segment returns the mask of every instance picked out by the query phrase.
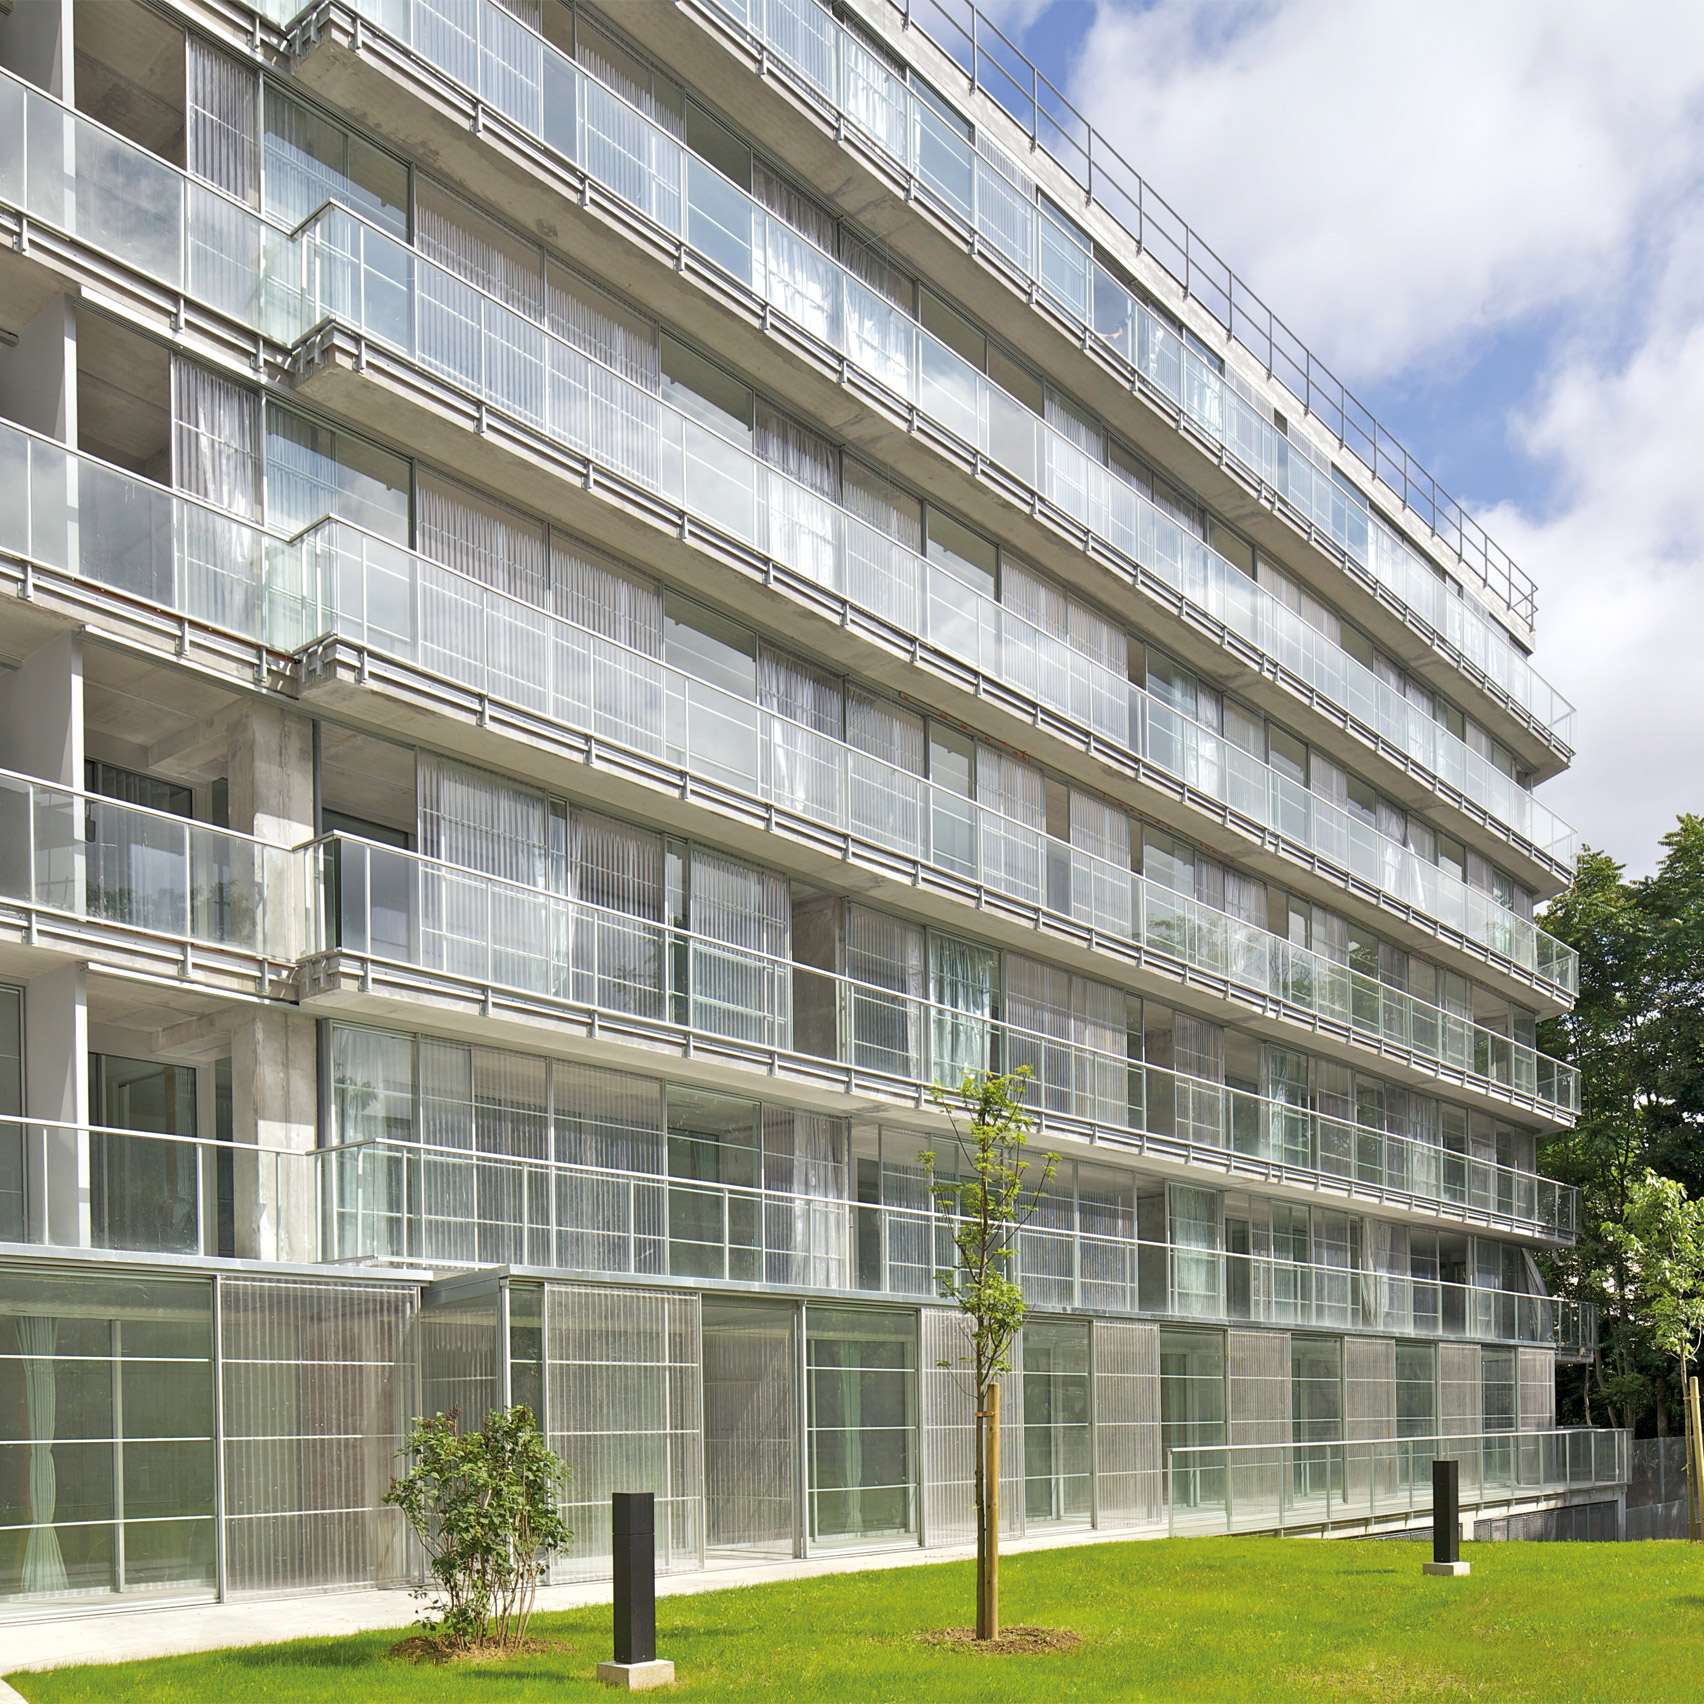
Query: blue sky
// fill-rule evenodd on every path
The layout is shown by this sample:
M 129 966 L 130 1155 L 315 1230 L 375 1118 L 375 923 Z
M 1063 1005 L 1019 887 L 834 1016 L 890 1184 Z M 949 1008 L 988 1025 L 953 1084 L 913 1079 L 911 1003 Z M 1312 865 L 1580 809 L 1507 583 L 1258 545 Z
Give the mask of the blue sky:
M 1649 0 L 1139 0 L 985 0 L 985 7 L 1130 161 L 1286 320 L 1539 583 L 1538 668 L 1579 706 L 1574 770 L 1545 787 L 1546 800 L 1636 873 L 1649 869 L 1677 812 L 1704 809 L 1704 295 L 1704 6 Z

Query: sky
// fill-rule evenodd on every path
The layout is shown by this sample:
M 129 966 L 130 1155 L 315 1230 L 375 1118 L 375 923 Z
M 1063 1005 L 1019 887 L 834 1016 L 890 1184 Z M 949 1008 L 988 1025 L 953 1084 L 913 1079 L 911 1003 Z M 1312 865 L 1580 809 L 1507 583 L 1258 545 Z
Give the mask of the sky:
M 983 0 L 990 12 L 1085 115 L 1473 515 L 1538 585 L 1536 667 L 1577 706 L 1574 768 L 1541 789 L 1544 800 L 1636 876 L 1653 869 L 1677 814 L 1704 808 L 1704 4 L 1636 0 Z

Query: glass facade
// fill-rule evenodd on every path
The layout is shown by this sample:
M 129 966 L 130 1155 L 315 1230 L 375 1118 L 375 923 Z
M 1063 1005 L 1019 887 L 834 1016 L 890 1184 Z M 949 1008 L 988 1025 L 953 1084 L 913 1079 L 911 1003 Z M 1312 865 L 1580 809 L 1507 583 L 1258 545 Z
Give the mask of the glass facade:
M 850 1545 L 892 1542 L 917 1532 L 917 1324 L 915 1315 L 813 1306 L 807 1309 L 806 1352 L 809 1464 L 809 1535 L 813 1542 Z

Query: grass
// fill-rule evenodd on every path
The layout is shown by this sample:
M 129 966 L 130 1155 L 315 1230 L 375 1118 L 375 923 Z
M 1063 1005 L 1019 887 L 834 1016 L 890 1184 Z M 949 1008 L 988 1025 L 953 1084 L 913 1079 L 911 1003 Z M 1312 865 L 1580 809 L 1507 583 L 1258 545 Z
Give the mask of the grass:
M 1255 1539 L 1209 1539 L 1100 1545 L 1007 1557 L 1001 1567 L 1006 1619 L 1076 1630 L 1082 1643 L 1064 1654 L 994 1656 L 917 1643 L 915 1632 L 967 1622 L 973 1583 L 969 1563 L 936 1564 L 660 1599 L 659 1651 L 677 1663 L 676 1695 L 697 1700 L 951 1704 L 1061 1704 L 1067 1700 L 1245 1700 L 1454 1701 L 1695 1700 L 1701 1695 L 1697 1656 L 1704 1633 L 1704 1559 L 1683 1543 L 1469 1545 L 1470 1580 L 1422 1578 L 1425 1544 Z M 613 1698 L 592 1672 L 608 1651 L 608 1606 L 538 1617 L 535 1632 L 574 1641 L 575 1651 L 477 1667 L 416 1667 L 386 1657 L 399 1631 L 323 1639 L 119 1665 L 75 1667 L 8 1677 L 31 1704 L 183 1704 L 266 1699 L 267 1704 L 408 1704 Z

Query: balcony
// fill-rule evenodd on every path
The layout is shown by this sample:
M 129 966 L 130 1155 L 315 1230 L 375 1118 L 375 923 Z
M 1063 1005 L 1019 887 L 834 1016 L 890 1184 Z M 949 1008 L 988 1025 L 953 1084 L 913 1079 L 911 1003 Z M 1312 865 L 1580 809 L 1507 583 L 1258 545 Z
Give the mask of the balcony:
M 304 242 L 288 243 L 255 216 L 13 81 L 0 77 L 0 97 L 14 96 L 31 129 L 76 138 L 90 177 L 59 207 L 140 266 L 157 263 L 151 218 L 121 240 L 125 210 L 158 204 L 158 218 L 179 221 L 181 261 L 162 276 L 198 275 L 232 313 L 256 313 L 288 337 L 327 300 L 339 301 L 360 330 L 393 341 L 432 367 L 596 456 L 645 489 L 657 490 L 792 569 L 802 582 L 826 586 L 906 634 L 920 631 L 949 654 L 968 651 L 973 666 L 1002 667 L 1002 647 L 987 648 L 982 635 L 1021 623 L 1011 612 L 729 443 L 383 235 L 334 210 L 311 222 Z M 1455 878 L 1144 694 L 1048 635 L 1039 654 L 1011 670 L 1018 682 L 1129 751 L 1153 744 L 1150 760 L 1231 809 L 1291 838 L 1299 829 L 1308 850 L 1571 993 L 1578 969 L 1572 952 Z M 258 620 L 257 599 L 280 628 L 268 642 L 292 650 L 302 639 L 288 588 L 278 597 L 263 534 L 205 508 L 153 510 L 145 523 L 125 519 L 124 508 L 148 503 L 109 472 L 93 496 L 111 493 L 103 519 L 129 573 L 98 568 L 94 575 L 147 598 L 171 583 L 174 609 L 225 625 Z M 38 492 L 18 483 L 1 546 L 61 567 L 78 536 L 57 512 L 55 483 Z M 1145 504 L 1155 526 L 1171 527 L 1180 551 L 1194 543 Z M 199 545 L 172 539 L 179 521 L 203 535 Z M 27 481 L 34 467 L 16 464 L 5 472 Z M 78 510 L 77 487 L 67 478 L 68 510 Z M 50 450 L 10 451 L 30 463 Z M 1160 724 L 1153 742 L 1143 739 L 1147 720 Z M 167 549 L 188 560 L 167 571 Z
M 11 774 L 0 773 L 0 899 L 28 909 L 26 928 L 31 941 L 85 954 L 93 949 L 175 975 L 228 976 L 267 992 L 275 975 L 287 975 L 301 950 L 304 917 L 299 854 L 206 824 Z
M 1550 1180 L 1298 1106 L 1154 1067 L 1063 1034 L 1043 1034 L 923 997 L 919 989 L 869 984 L 639 918 L 343 836 L 332 836 L 303 851 L 310 860 L 317 965 L 309 965 L 305 999 L 341 991 L 360 995 L 387 981 L 412 998 L 433 995 L 414 973 L 425 972 L 458 1004 L 488 1012 L 495 990 L 600 1040 L 666 1047 L 881 1104 L 922 1107 L 935 1083 L 955 1087 L 968 1071 L 1030 1069 L 1030 1101 L 1046 1129 L 1222 1170 L 1240 1169 L 1409 1205 L 1423 1203 L 1567 1238 L 1576 1230 L 1577 1195 Z
M 1439 1459 L 1459 1462 L 1459 1502 L 1463 1510 L 1554 1497 L 1600 1488 L 1613 1497 L 1629 1484 L 1630 1434 L 1622 1430 L 1571 1428 L 1376 1440 L 1172 1448 L 1167 1453 L 1168 1498 L 1171 1536 L 1248 1532 L 1322 1531 L 1334 1527 L 1395 1524 L 1428 1514 L 1432 1508 L 1431 1463 Z
M 972 4 L 950 9 L 939 0 L 893 0 L 906 24 L 934 42 L 1126 236 L 1134 249 L 1157 263 L 1403 503 L 1413 508 L 1468 571 L 1527 628 L 1535 620 L 1536 590 L 1532 582 L 1175 213 Z M 837 135 L 884 161 L 953 228 L 971 237 L 1022 290 L 1043 296 L 1074 330 L 1091 332 L 1119 367 L 1129 369 L 1148 309 L 1094 258 L 1086 234 L 1055 208 L 1023 165 L 984 133 L 973 146 L 816 0 L 705 0 L 739 35 L 761 47 L 766 69 L 782 68 L 791 86 L 834 121 Z M 1365 498 L 1338 480 L 1318 449 L 1274 432 L 1265 401 L 1198 361 L 1196 376 L 1161 390 L 1360 562 L 1353 519 L 1339 531 L 1329 507 L 1317 518 L 1308 498 L 1324 484 L 1337 484 L 1365 516 Z M 1530 693 L 1515 693 L 1543 726 L 1566 738 L 1573 709 L 1534 675 Z M 402 31 L 405 10 L 424 22 L 433 0 L 392 0 L 384 8 L 386 27 Z M 1375 518 L 1411 575 L 1433 571 Z M 1285 479 L 1298 459 L 1312 468 L 1294 495 Z M 493 26 L 488 51 L 500 59 L 501 26 Z M 1432 602 L 1417 576 L 1418 611 Z M 1196 386 L 1207 406 L 1198 410 L 1188 392 Z M 1492 644 L 1513 647 L 1492 627 Z
M 563 60 L 556 124 L 577 124 L 571 157 L 851 362 L 866 376 L 1044 500 L 1126 577 L 1152 576 L 1288 671 L 1295 679 L 1530 846 L 1556 875 L 1572 870 L 1573 830 L 1516 783 L 954 353 L 578 68 Z M 542 398 L 548 333 L 347 214 L 328 210 L 292 240 L 232 202 L 80 117 L 50 124 L 63 108 L 17 82 L 0 81 L 0 136 L 14 128 L 22 165 L 0 189 L 19 206 L 289 344 L 327 313 L 399 348 L 483 398 L 560 437 L 564 427 Z M 651 132 L 635 156 L 634 125 Z M 628 386 L 653 411 L 658 399 Z
M 637 1277 L 704 1280 L 931 1301 L 939 1297 L 936 1273 L 952 1264 L 954 1221 L 936 1205 L 907 1208 L 658 1176 L 619 1174 L 539 1156 L 527 1159 L 410 1143 L 356 1141 L 320 1150 L 328 1259 L 442 1265 L 511 1265 Z M 1138 1238 L 1131 1204 L 1076 1210 L 1068 1198 L 1046 1205 L 1036 1227 L 1020 1233 L 1015 1273 L 1031 1308 L 1549 1346 L 1596 1330 L 1593 1312 L 1553 1299 L 1352 1269 L 1229 1254 Z
M 1558 742 L 1569 736 L 1574 710 L 1531 667 L 1494 619 L 1447 589 L 1432 565 L 1375 515 L 1319 451 L 1276 430 L 1267 408 L 1243 396 L 1094 258 L 1084 234 L 1040 198 L 1028 173 L 994 149 L 972 147 L 814 0 L 711 0 L 861 141 L 898 167 L 933 206 L 944 211 L 1103 351 L 1136 391 L 1152 389 L 1287 505 L 1303 525 L 1327 536 Z M 441 0 L 368 0 L 351 7 L 526 134 L 577 166 L 891 386 L 897 365 L 892 347 L 858 347 L 858 339 L 831 335 L 842 268 L 785 226 L 779 228 L 739 190 L 492 0 L 475 0 L 449 19 Z M 1532 586 L 1481 538 L 1479 561 L 1523 621 L 1531 621 Z M 961 409 L 947 412 L 945 424 L 998 460 L 1011 439 L 961 429 Z M 931 355 L 963 397 L 967 383 L 954 356 L 934 345 Z M 1014 468 L 1033 487 L 1045 459 L 1025 450 Z M 1076 514 L 1067 479 L 1045 494 Z M 901 393 L 928 410 L 927 387 L 914 382 Z M 270 10 L 281 24 L 295 16 L 285 0 Z M 322 7 L 299 23 L 312 39 Z M 893 311 L 875 297 L 877 327 Z M 863 312 L 860 286 L 849 299 Z M 908 319 L 901 338 L 920 332 Z
M 1504 1086 L 1552 1117 L 1578 1113 L 1576 1069 L 1185 897 L 1080 847 L 1074 847 L 741 697 L 341 523 L 328 521 L 302 537 L 308 553 L 299 582 L 320 588 L 320 626 L 478 692 L 680 768 L 694 777 L 784 811 L 805 839 L 825 827 L 897 856 L 919 881 L 932 871 L 1085 925 L 1095 945 L 1125 942 L 1309 1013 L 1355 1038 L 1489 1092 Z M 999 663 L 1004 676 L 1033 679 L 1055 665 L 1059 694 L 1101 702 L 1117 680 L 1107 672 L 1070 674 L 1059 642 L 991 602 L 964 613 L 971 589 L 935 571 L 927 626 L 964 629 L 959 649 Z M 1132 690 L 1133 714 L 1164 709 Z

